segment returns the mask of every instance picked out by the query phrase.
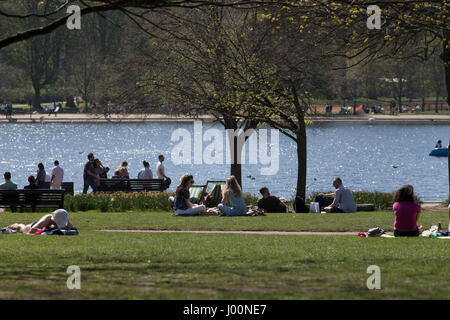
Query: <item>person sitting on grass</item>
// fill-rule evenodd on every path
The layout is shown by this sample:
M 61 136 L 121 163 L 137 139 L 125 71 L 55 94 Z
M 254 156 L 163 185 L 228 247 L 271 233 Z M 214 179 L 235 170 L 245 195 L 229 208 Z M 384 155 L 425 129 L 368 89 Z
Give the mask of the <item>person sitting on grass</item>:
M 222 201 L 218 206 L 219 210 L 226 216 L 241 216 L 246 215 L 247 211 L 241 188 L 235 177 L 236 176 L 230 176 L 226 181 L 224 195 Z M 229 200 L 232 206 L 231 208 L 225 205 Z
M 420 232 L 419 228 L 417 225 L 421 208 L 420 204 L 414 202 L 414 193 L 413 186 L 409 185 L 405 185 L 396 191 L 394 195 L 394 199 L 393 210 L 395 215 L 394 228 L 394 236 L 419 236 Z
M 206 207 L 203 205 L 193 204 L 190 200 L 190 194 L 189 190 L 194 183 L 193 175 L 185 174 L 180 179 L 180 184 L 177 186 L 175 200 L 174 199 L 175 205 L 175 211 L 174 216 L 193 216 L 198 215 L 201 213 L 206 212 Z
M 351 190 L 343 186 L 342 180 L 338 177 L 333 180 L 333 185 L 336 189 L 336 190 L 333 202 L 330 206 L 324 208 L 325 212 L 330 213 L 352 213 L 357 211 L 357 207 L 352 194 Z
M 17 223 L 13 224 L 7 227 L 18 232 L 29 234 L 33 234 L 40 230 L 43 230 L 48 227 L 52 228 L 65 229 L 69 229 L 67 230 L 73 229 L 73 226 L 68 219 L 68 214 L 66 210 L 62 209 L 58 209 L 51 214 L 44 215 L 41 219 L 30 224 L 23 224 Z
M 263 187 L 258 191 L 261 193 L 262 197 L 258 202 L 257 204 L 259 209 L 264 209 L 265 212 L 270 213 L 284 213 L 288 210 L 286 206 L 278 197 L 270 195 L 269 189 L 267 187 Z

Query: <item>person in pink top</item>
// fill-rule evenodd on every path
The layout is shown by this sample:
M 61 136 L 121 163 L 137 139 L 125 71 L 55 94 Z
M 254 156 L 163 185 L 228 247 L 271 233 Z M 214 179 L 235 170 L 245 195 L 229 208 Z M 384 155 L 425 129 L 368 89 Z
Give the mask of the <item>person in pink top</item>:
M 394 236 L 419 236 L 420 232 L 417 223 L 421 209 L 420 204 L 414 202 L 414 193 L 413 186 L 409 185 L 405 185 L 396 191 L 394 195 L 394 199 L 393 210 L 395 215 L 394 228 Z

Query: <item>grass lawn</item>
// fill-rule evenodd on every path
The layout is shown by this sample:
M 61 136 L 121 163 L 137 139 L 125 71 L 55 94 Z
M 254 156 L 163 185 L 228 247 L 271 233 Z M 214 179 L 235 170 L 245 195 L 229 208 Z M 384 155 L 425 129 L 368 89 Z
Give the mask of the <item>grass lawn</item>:
M 70 219 L 76 227 L 82 230 L 115 229 L 141 229 L 164 230 L 266 230 L 289 231 L 365 231 L 373 227 L 380 227 L 387 231 L 393 231 L 394 213 L 386 211 L 382 212 L 361 212 L 349 214 L 293 214 L 289 213 L 281 214 L 269 214 L 264 217 L 221 217 L 213 216 L 191 217 L 172 217 L 170 212 L 128 212 L 124 213 L 80 212 L 70 213 Z M 29 223 L 40 218 L 44 213 L 0 213 L 0 226 L 3 227 L 16 222 L 25 222 Z M 443 227 L 448 227 L 448 213 L 421 213 L 420 222 L 426 230 L 432 225 L 441 222 Z
M 393 213 L 385 212 L 333 215 L 299 214 L 273 214 L 266 217 L 199 217 L 185 218 L 171 217 L 169 213 L 106 213 L 90 212 L 85 213 L 71 213 L 71 221 L 80 229 L 80 235 L 75 237 L 12 235 L 0 235 L 0 299 L 51 299 L 235 299 L 404 299 L 408 298 L 427 299 L 450 299 L 450 259 L 448 254 L 450 242 L 446 240 L 417 238 L 411 239 L 360 238 L 356 236 L 317 236 L 159 233 L 108 233 L 94 230 L 101 229 L 256 230 L 360 231 L 377 225 L 390 231 Z M 68 265 L 78 265 L 82 269 L 82 290 L 67 290 L 66 285 Z M 26 214 L 0 213 L 0 227 L 15 222 L 31 222 L 42 214 Z M 378 265 L 381 270 L 381 290 L 368 290 L 366 286 L 368 265 Z M 447 226 L 447 214 L 431 213 L 422 215 L 425 228 L 440 221 Z

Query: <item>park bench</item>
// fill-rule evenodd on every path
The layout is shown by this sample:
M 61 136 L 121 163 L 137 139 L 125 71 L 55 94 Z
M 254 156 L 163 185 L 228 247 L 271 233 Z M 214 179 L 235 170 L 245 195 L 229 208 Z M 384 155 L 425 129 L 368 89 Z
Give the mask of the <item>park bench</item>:
M 65 195 L 66 194 L 74 195 L 74 183 L 72 182 L 62 182 L 61 185 L 61 189 L 65 191 Z
M 100 183 L 98 187 L 98 191 L 107 193 L 114 192 L 143 192 L 164 191 L 164 184 L 163 179 L 100 179 Z
M 20 208 L 21 213 L 25 207 L 31 208 L 32 212 L 36 212 L 36 208 L 52 208 L 59 209 L 64 207 L 64 198 L 65 190 L 60 190 L 37 189 L 33 190 L 0 190 L 0 207 L 6 208 L 10 208 L 15 211 L 15 208 Z

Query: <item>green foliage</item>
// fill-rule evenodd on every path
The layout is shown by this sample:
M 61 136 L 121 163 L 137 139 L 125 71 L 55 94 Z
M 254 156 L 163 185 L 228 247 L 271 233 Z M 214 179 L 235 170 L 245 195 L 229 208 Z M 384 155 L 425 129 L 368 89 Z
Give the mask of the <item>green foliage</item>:
M 243 195 L 245 202 L 245 203 L 247 206 L 251 205 L 256 206 L 259 199 L 257 196 L 251 195 L 250 193 L 246 193 Z
M 70 195 L 65 197 L 65 208 L 70 211 L 74 212 L 81 211 L 98 210 L 102 212 L 124 212 L 132 210 L 137 211 L 170 211 L 170 204 L 168 200 L 169 194 L 165 192 L 151 193 L 128 193 L 119 192 L 115 193 L 107 194 L 102 193 L 82 195 L 82 194 L 71 196 Z

